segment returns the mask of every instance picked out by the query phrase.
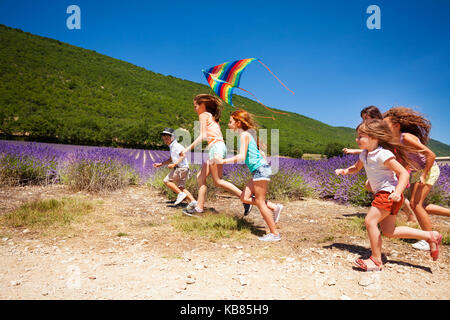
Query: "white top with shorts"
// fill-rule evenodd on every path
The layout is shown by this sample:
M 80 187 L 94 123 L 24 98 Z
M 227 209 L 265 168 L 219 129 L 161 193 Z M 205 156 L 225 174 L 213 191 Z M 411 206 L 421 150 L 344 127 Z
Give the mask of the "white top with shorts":
M 371 187 L 374 193 L 375 194 L 381 191 L 394 192 L 397 185 L 398 180 L 395 174 L 392 170 L 388 168 L 384 165 L 385 161 L 396 157 L 390 150 L 383 149 L 380 145 L 378 148 L 370 152 L 365 150 L 360 154 L 359 159 L 363 162 L 366 173 Z

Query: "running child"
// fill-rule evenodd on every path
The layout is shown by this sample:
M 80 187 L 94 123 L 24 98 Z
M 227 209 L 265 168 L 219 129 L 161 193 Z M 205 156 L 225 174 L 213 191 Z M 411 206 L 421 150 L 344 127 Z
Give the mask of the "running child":
M 363 121 L 365 121 L 373 119 L 377 119 L 382 120 L 383 116 L 380 110 L 375 106 L 370 106 L 361 110 L 360 115 Z M 415 216 L 410 204 L 409 199 L 405 198 L 401 209 L 406 213 L 408 222 L 416 222 Z M 358 149 L 352 149 L 344 148 L 342 151 L 346 154 L 359 154 L 364 150 Z M 366 188 L 369 192 L 373 192 L 370 185 L 367 180 L 365 183 Z M 407 189 L 411 186 L 408 184 Z
M 412 189 L 410 203 L 422 230 L 431 231 L 432 227 L 429 214 L 434 214 L 444 216 L 450 216 L 450 209 L 431 204 L 425 207 L 424 205 L 426 198 L 439 177 L 440 173 L 439 167 L 435 161 L 435 154 L 426 145 L 428 141 L 431 128 L 431 124 L 424 116 L 410 108 L 402 107 L 395 107 L 384 113 L 384 120 L 394 135 L 399 140 L 401 144 L 412 148 L 416 152 L 409 153 L 407 157 L 411 158 L 418 169 L 412 169 L 411 181 Z M 413 244 L 414 249 L 429 250 L 429 244 L 423 241 Z
M 197 179 L 199 187 L 197 203 L 189 204 L 182 212 L 188 215 L 193 215 L 203 212 L 206 198 L 207 188 L 206 180 L 209 175 L 212 175 L 215 186 L 223 188 L 238 197 L 241 195 L 241 190 L 229 182 L 223 179 L 223 165 L 211 162 L 216 154 L 223 159 L 227 156 L 227 151 L 219 124 L 221 113 L 221 100 L 209 94 L 200 94 L 195 97 L 193 103 L 196 111 L 199 117 L 200 125 L 200 136 L 194 140 L 192 144 L 185 148 L 179 155 L 185 155 L 192 149 L 206 139 L 208 143 L 209 156 L 209 160 L 203 164 L 201 170 L 197 175 Z M 244 214 L 248 214 L 252 207 L 250 204 L 244 204 Z
M 173 205 L 177 205 L 187 198 L 190 204 L 195 205 L 195 200 L 191 193 L 186 189 L 184 187 L 186 181 L 189 175 L 189 165 L 187 159 L 183 156 L 178 155 L 184 148 L 177 140 L 174 134 L 174 130 L 171 128 L 165 128 L 161 135 L 164 142 L 170 149 L 170 158 L 160 163 L 154 163 L 153 167 L 157 168 L 168 164 L 168 168 L 172 169 L 163 181 L 168 188 L 177 194 L 177 198 Z
M 244 161 L 252 174 L 253 178 L 247 184 L 245 188 L 240 195 L 241 202 L 249 204 L 256 205 L 260 211 L 263 218 L 271 232 L 258 239 L 262 241 L 277 241 L 281 240 L 281 236 L 275 225 L 279 220 L 283 205 L 279 204 L 275 204 L 265 200 L 269 181 L 272 174 L 271 168 L 268 164 L 264 156 L 262 155 L 258 145 L 253 137 L 248 131 L 252 129 L 256 129 L 257 126 L 252 117 L 249 113 L 243 110 L 237 110 L 231 114 L 228 126 L 231 130 L 239 133 L 239 137 L 238 144 L 239 154 L 233 157 L 225 159 L 216 155 L 213 161 L 220 165 L 236 163 Z
M 424 231 L 404 226 L 396 227 L 395 222 L 397 214 L 403 202 L 403 192 L 408 182 L 409 175 L 406 169 L 398 162 L 394 153 L 394 148 L 399 158 L 409 165 L 412 165 L 411 160 L 405 156 L 411 149 L 397 142 L 386 123 L 382 120 L 373 119 L 362 123 L 357 127 L 357 135 L 356 142 L 363 151 L 354 165 L 345 169 L 336 169 L 335 173 L 344 175 L 357 173 L 364 167 L 375 196 L 370 209 L 365 219 L 365 223 L 370 242 L 372 254 L 369 259 L 358 259 L 354 262 L 358 268 L 367 271 L 381 271 L 383 266 L 381 253 L 382 243 L 381 234 L 378 228 L 379 223 L 384 236 L 395 238 L 408 238 L 424 240 L 431 244 L 430 252 L 433 260 L 437 260 L 439 253 L 439 246 L 442 240 L 442 235 L 435 231 Z

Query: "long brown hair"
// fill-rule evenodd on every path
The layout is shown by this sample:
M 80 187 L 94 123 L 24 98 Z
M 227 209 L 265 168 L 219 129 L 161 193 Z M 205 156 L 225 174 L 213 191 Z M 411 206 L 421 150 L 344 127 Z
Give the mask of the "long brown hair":
M 408 153 L 418 153 L 417 150 L 411 147 L 404 145 L 393 135 L 388 126 L 383 120 L 377 119 L 371 119 L 361 123 L 356 129 L 359 134 L 363 134 L 378 140 L 378 144 L 385 149 L 389 150 L 396 155 L 397 159 L 402 165 L 407 166 L 414 169 L 417 169 L 417 164 L 408 158 Z
M 212 95 L 208 94 L 198 94 L 194 99 L 194 103 L 198 104 L 199 105 L 203 103 L 205 105 L 206 111 L 212 114 L 216 122 L 219 122 L 221 114 L 222 108 L 222 100 Z
M 246 111 L 241 109 L 234 111 L 231 115 L 231 116 L 235 121 L 239 121 L 240 122 L 239 127 L 240 128 L 245 131 L 251 130 L 254 131 L 259 127 L 255 120 L 254 121 L 253 115 Z M 255 139 L 258 149 L 260 149 L 260 146 L 259 139 Z
M 375 106 L 369 106 L 361 110 L 360 115 L 362 119 L 364 115 L 368 115 L 371 119 L 383 119 L 383 116 L 380 110 Z
M 399 106 L 392 108 L 383 114 L 384 119 L 385 118 L 389 117 L 392 123 L 396 124 L 400 124 L 400 131 L 409 133 L 414 135 L 419 138 L 422 144 L 426 145 L 429 139 L 429 134 L 431 129 L 431 125 L 430 121 L 426 119 L 423 115 L 413 109 Z

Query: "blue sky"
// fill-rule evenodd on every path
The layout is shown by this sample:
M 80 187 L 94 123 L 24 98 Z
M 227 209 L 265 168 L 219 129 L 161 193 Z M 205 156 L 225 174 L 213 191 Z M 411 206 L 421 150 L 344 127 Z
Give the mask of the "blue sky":
M 289 93 L 258 63 L 251 64 L 241 78 L 241 87 L 251 91 L 266 105 L 298 113 L 334 126 L 355 127 L 360 121 L 359 110 L 369 105 L 377 105 L 383 112 L 396 105 L 411 107 L 425 114 L 432 122 L 431 137 L 450 145 L 450 23 L 450 0 L 415 1 L 393 0 L 386 1 L 374 0 L 244 1 L 166 1 L 46 0 L 0 0 L 0 23 L 42 36 L 52 38 L 123 60 L 156 72 L 206 84 L 201 70 L 224 62 L 251 57 L 260 58 L 296 95 Z M 74 4 L 81 8 L 81 30 L 70 30 L 66 27 L 67 7 Z M 381 11 L 381 30 L 369 30 L 365 24 L 370 15 L 366 13 L 367 6 L 378 5 Z

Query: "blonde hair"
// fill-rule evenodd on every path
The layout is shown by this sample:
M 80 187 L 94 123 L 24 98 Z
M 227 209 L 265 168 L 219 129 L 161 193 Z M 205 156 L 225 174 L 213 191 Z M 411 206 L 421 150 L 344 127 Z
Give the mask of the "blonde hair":
M 219 122 L 221 114 L 222 108 L 222 100 L 212 95 L 208 94 L 198 94 L 194 99 L 194 103 L 199 104 L 197 105 L 203 104 L 205 105 L 206 111 L 212 114 L 216 122 Z
M 359 134 L 363 134 L 378 140 L 378 144 L 385 149 L 389 150 L 396 156 L 398 161 L 404 166 L 408 166 L 414 169 L 418 169 L 417 164 L 413 161 L 409 159 L 408 153 L 419 153 L 416 149 L 402 144 L 393 134 L 390 130 L 388 126 L 383 120 L 377 119 L 371 119 L 361 123 L 356 129 Z
M 423 115 L 416 111 L 410 108 L 400 106 L 392 108 L 383 114 L 383 118 L 389 117 L 392 123 L 396 124 L 400 124 L 400 131 L 409 133 L 414 135 L 419 138 L 422 144 L 426 145 L 429 139 L 429 134 L 431 129 L 431 125 L 430 121 L 426 119 Z

